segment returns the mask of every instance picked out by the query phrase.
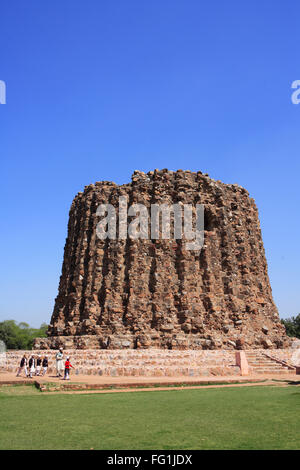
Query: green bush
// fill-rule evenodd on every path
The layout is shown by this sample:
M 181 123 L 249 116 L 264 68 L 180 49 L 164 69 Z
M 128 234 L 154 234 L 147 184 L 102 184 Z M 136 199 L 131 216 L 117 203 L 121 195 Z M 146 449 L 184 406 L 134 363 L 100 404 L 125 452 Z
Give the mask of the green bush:
M 47 324 L 43 323 L 38 329 L 32 328 L 25 322 L 17 323 L 13 320 L 6 320 L 0 323 L 0 340 L 4 341 L 7 349 L 32 349 L 33 345 L 33 342 L 36 337 L 46 337 Z
M 282 324 L 284 325 L 286 329 L 287 335 L 291 337 L 295 337 L 300 339 L 300 314 L 299 314 L 295 317 L 293 317 L 281 320 Z

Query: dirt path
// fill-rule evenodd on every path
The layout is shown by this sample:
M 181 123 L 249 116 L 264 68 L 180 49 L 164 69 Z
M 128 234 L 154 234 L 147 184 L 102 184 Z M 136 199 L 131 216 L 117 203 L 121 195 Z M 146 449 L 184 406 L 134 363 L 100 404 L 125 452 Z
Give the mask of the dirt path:
M 86 375 L 79 375 L 71 374 L 69 383 L 79 383 L 100 385 L 107 386 L 125 386 L 136 386 L 161 384 L 162 385 L 183 384 L 199 385 L 204 384 L 208 385 L 219 382 L 223 383 L 253 381 L 258 381 L 275 378 L 282 380 L 300 380 L 300 376 L 293 374 L 260 374 L 245 376 L 201 376 L 197 377 L 185 376 L 152 377 L 144 376 L 120 376 L 114 377 L 108 376 Z M 6 381 L 11 382 L 20 382 L 33 383 L 36 379 L 41 383 L 45 383 L 49 382 L 54 383 L 66 383 L 62 379 L 52 375 L 40 376 L 35 376 L 31 379 L 23 376 L 17 377 L 15 373 L 9 372 L 0 372 L 0 384 Z
M 99 393 L 115 393 L 126 392 L 180 390 L 210 388 L 219 388 L 249 386 L 263 386 L 267 385 L 280 386 L 287 386 L 288 382 L 300 383 L 299 375 L 290 374 L 286 375 L 262 375 L 240 377 L 238 376 L 226 377 L 222 376 L 214 377 L 142 377 L 114 377 L 92 376 L 73 376 L 71 381 L 66 382 L 59 378 L 52 376 L 27 378 L 23 377 L 16 377 L 14 373 L 0 373 L 0 384 L 25 384 L 38 382 L 38 385 L 45 386 L 43 394 L 67 394 L 74 393 L 78 394 Z M 75 387 L 69 390 L 63 390 L 64 386 Z M 53 383 L 53 391 L 47 391 L 47 387 L 52 386 Z M 63 387 L 59 390 L 55 390 L 55 387 Z M 84 389 L 85 386 L 92 387 L 89 389 Z

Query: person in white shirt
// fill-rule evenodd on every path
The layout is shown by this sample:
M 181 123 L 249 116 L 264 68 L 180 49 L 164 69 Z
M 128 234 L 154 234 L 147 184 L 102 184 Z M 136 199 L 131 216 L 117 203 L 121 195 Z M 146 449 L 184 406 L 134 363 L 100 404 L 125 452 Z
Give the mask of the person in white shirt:
M 63 358 L 63 347 L 59 348 L 59 352 L 56 355 L 56 365 L 57 377 L 61 377 L 63 374 L 64 369 Z

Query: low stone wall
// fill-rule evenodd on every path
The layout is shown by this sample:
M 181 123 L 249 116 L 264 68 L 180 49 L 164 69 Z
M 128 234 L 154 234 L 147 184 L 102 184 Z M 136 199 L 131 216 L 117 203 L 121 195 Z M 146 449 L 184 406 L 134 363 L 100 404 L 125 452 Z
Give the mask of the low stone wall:
M 172 377 L 185 376 L 228 376 L 240 375 L 241 371 L 236 358 L 236 351 L 220 350 L 164 350 L 158 349 L 136 350 L 88 350 L 68 349 L 63 351 L 64 357 L 70 356 L 70 361 L 74 368 L 70 373 L 78 375 L 129 376 L 147 376 L 151 377 L 164 376 Z M 55 358 L 56 350 L 35 350 L 31 351 L 11 350 L 6 352 L 4 360 L 0 364 L 0 371 L 15 372 L 18 368 L 22 355 L 26 352 L 28 359 L 32 354 L 36 355 L 40 354 L 42 358 L 47 354 L 49 363 L 48 375 L 56 375 Z M 295 366 L 300 365 L 300 350 L 287 349 L 283 350 L 274 349 L 268 350 L 255 350 L 258 359 L 264 357 L 266 353 L 273 358 Z M 253 354 L 253 350 L 243 352 L 248 360 Z M 249 373 L 255 373 L 255 367 L 249 366 Z M 278 373 L 280 373 L 280 365 L 278 365 Z
M 72 372 L 76 374 L 112 376 L 179 376 L 240 375 L 240 368 L 236 365 L 234 352 L 222 350 L 210 351 L 180 351 L 174 350 L 166 351 L 153 349 L 152 350 L 73 350 L 64 350 L 64 358 L 70 355 L 70 361 L 74 368 Z M 6 352 L 6 363 L 2 365 L 1 370 L 13 372 L 17 370 L 22 356 L 26 352 L 28 359 L 31 354 L 37 355 L 40 354 L 42 358 L 47 354 L 49 363 L 48 374 L 56 374 L 55 361 L 55 355 L 57 351 L 51 350 L 17 351 L 11 351 Z

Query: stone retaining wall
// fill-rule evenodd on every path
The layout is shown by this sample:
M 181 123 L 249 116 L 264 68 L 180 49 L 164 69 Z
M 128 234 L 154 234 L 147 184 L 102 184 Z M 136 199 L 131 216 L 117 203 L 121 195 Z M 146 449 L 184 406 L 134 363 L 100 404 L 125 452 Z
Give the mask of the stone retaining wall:
M 69 354 L 71 363 L 74 367 L 73 373 L 77 374 L 92 375 L 115 376 L 182 376 L 239 375 L 240 371 L 235 362 L 235 353 L 230 351 L 183 351 L 173 350 L 167 351 L 155 350 L 64 350 L 64 358 Z M 35 350 L 33 351 L 8 351 L 6 354 L 6 363 L 2 365 L 2 370 L 13 372 L 17 370 L 20 361 L 23 354 L 26 353 L 28 358 L 33 354 L 41 354 L 42 359 L 47 354 L 49 362 L 48 375 L 56 373 L 55 362 L 55 357 L 56 351 L 50 350 Z
M 240 368 L 236 364 L 235 352 L 226 350 L 187 350 L 183 351 L 151 349 L 145 350 L 74 350 L 70 349 L 64 351 L 64 359 L 69 355 L 71 363 L 74 367 L 73 374 L 115 376 L 217 376 L 240 375 Z M 0 370 L 12 372 L 17 370 L 22 356 L 26 352 L 28 359 L 32 353 L 36 355 L 40 354 L 42 358 L 47 354 L 49 362 L 48 374 L 56 374 L 55 355 L 57 351 L 51 350 L 37 350 L 31 351 L 11 350 L 6 353 L 5 358 L 0 365 Z M 287 349 L 283 350 L 269 350 L 267 354 L 294 365 L 299 365 L 295 359 L 295 350 Z M 263 349 L 257 353 L 265 354 L 267 352 Z M 249 354 L 254 351 L 249 350 Z

